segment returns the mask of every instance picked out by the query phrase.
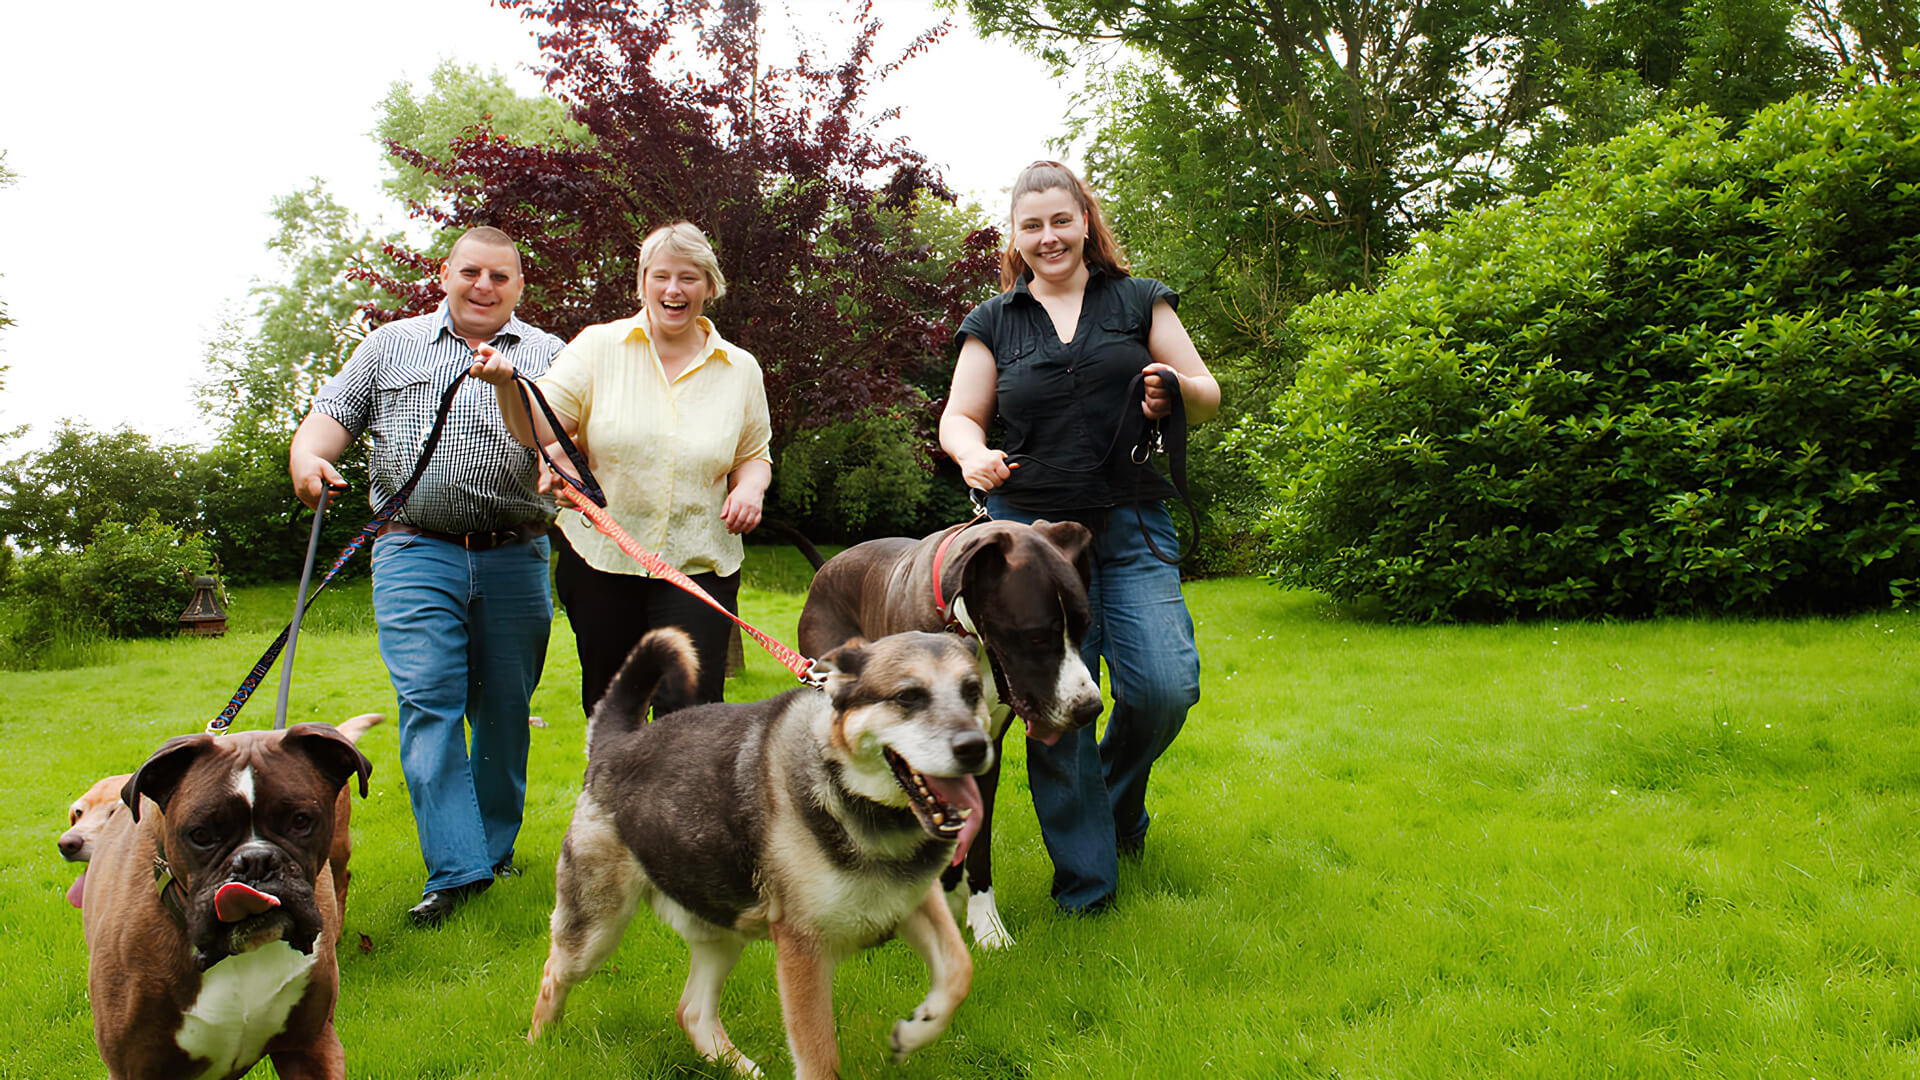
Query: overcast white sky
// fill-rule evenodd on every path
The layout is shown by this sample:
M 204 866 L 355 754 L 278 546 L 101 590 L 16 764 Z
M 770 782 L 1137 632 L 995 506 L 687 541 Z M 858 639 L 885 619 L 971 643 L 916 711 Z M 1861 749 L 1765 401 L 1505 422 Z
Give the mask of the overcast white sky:
M 0 147 L 18 181 L 0 192 L 0 297 L 16 324 L 0 333 L 0 429 L 30 423 L 32 434 L 0 449 L 6 457 L 41 443 L 62 417 L 108 429 L 123 424 L 163 438 L 202 442 L 190 389 L 223 316 L 246 312 L 249 283 L 276 270 L 266 249 L 272 200 L 318 177 L 364 220 L 403 225 L 403 214 L 384 197 L 382 153 L 368 136 L 391 81 L 421 85 L 443 59 L 499 68 L 530 94 L 539 86 L 522 68 L 537 56 L 525 22 L 480 0 L 334 0 L 322 6 L 248 0 L 192 0 L 184 4 L 104 0 L 93 4 L 8 3 L 0 13 Z M 1012 176 L 1062 132 L 1067 95 L 1043 65 L 1005 42 L 982 43 L 959 14 L 948 38 L 878 87 L 869 103 L 903 108 L 897 129 L 941 167 L 953 185 L 996 212 Z M 946 16 L 928 0 L 877 0 L 891 49 Z M 766 0 L 771 17 L 792 10 L 806 30 L 837 0 Z M 849 35 L 821 29 L 820 40 L 838 46 Z

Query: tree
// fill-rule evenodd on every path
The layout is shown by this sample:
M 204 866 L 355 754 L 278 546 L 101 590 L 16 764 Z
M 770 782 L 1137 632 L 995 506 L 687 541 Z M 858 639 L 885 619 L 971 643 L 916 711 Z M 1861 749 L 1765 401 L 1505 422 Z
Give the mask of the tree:
M 586 144 L 591 138 L 583 127 L 570 119 L 564 106 L 554 98 L 525 96 L 515 91 L 501 72 L 445 60 L 430 74 L 428 92 L 419 96 L 406 82 L 394 81 L 382 105 L 382 115 L 373 132 L 382 145 L 396 144 L 445 164 L 450 145 L 483 122 L 496 133 L 509 135 L 528 145 L 568 146 Z M 434 176 L 390 154 L 385 158 L 392 174 L 385 182 L 385 189 L 403 204 L 424 203 L 432 199 Z
M 152 438 L 124 426 L 104 433 L 71 421 L 61 425 L 51 445 L 0 465 L 0 533 L 22 550 L 81 550 L 92 540 L 101 523 L 141 521 L 151 511 L 163 525 L 189 532 L 198 528 L 198 487 L 193 477 L 194 451 L 188 446 L 156 443 Z
M 940 258 L 914 231 L 923 194 L 952 201 L 932 167 L 902 140 L 880 141 L 862 108 L 869 84 L 894 65 L 875 66 L 872 54 L 879 23 L 863 6 L 852 18 L 854 36 L 845 60 L 822 62 L 805 53 L 785 65 L 763 59 L 757 4 L 750 1 L 642 3 L 637 0 L 502 0 L 540 30 L 546 86 L 591 137 L 579 145 L 538 144 L 485 129 L 455 140 L 445 161 L 399 143 L 389 145 L 398 160 L 432 178 L 433 193 L 415 211 L 440 228 L 492 224 L 521 239 L 528 269 L 522 314 L 560 335 L 633 313 L 637 246 L 650 227 L 684 217 L 710 235 L 729 274 L 729 294 L 716 309 L 730 337 L 755 353 L 765 368 L 776 446 L 785 446 L 801 428 L 895 407 L 925 411 L 909 376 L 948 345 L 953 328 L 995 269 L 999 237 L 989 230 L 969 234 L 955 258 Z M 379 319 L 427 310 L 439 300 L 430 257 L 395 248 L 414 276 L 370 275 L 400 300 Z M 916 38 L 895 65 L 931 46 L 937 29 Z
M 1503 152 L 1546 102 L 1539 83 L 1543 42 L 1578 18 L 1576 0 L 1521 0 L 1499 4 L 1456 3 L 1451 0 L 1398 0 L 1390 3 L 1216 0 L 970 0 L 967 6 L 983 32 L 1006 34 L 1056 63 L 1068 64 L 1072 47 L 1117 44 L 1146 61 L 1148 75 L 1122 76 L 1133 85 L 1112 104 L 1146 108 L 1108 134 L 1104 163 L 1148 168 L 1153 180 L 1174 180 L 1171 191 L 1189 187 L 1197 164 L 1231 201 L 1218 214 L 1250 217 L 1249 234 L 1258 238 L 1278 225 L 1307 225 L 1333 239 L 1318 261 L 1330 284 L 1368 284 L 1381 260 L 1399 249 L 1409 235 L 1457 208 L 1476 204 L 1498 189 L 1495 170 Z M 1196 141 L 1176 164 L 1151 165 L 1154 143 L 1191 128 L 1230 136 L 1225 143 Z M 1289 227 L 1282 248 L 1313 243 Z M 1103 188 L 1123 178 L 1116 167 L 1099 173 Z M 1095 113 L 1103 128 L 1120 117 L 1110 110 Z
M 295 514 L 286 472 L 290 439 L 321 385 L 338 369 L 368 328 L 360 309 L 374 300 L 374 288 L 349 276 L 353 268 L 379 266 L 385 260 L 380 241 L 329 194 L 317 179 L 307 188 L 276 200 L 272 212 L 280 227 L 268 246 L 280 259 L 280 275 L 253 285 L 255 327 L 230 322 L 210 345 L 204 378 L 195 385 L 201 410 L 219 421 L 220 437 L 194 461 L 194 474 L 203 496 L 202 529 L 230 584 L 279 579 L 299 572 L 309 534 L 304 514 Z M 336 551 L 360 525 L 365 515 L 345 513 L 328 516 L 324 541 Z M 341 464 L 345 476 L 358 478 L 364 448 L 355 446 Z

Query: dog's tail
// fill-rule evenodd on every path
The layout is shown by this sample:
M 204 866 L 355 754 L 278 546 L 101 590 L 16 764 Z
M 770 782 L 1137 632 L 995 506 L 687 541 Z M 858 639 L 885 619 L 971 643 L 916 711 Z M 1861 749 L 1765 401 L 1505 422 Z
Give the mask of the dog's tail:
M 662 695 L 684 701 L 692 696 L 700 661 L 686 632 L 670 627 L 649 632 L 634 647 L 595 707 L 587 725 L 587 753 L 591 761 L 603 741 L 633 732 L 643 723 L 650 702 Z
M 337 729 L 351 741 L 357 743 L 366 730 L 384 722 L 384 715 L 377 713 L 359 714 L 336 725 Z

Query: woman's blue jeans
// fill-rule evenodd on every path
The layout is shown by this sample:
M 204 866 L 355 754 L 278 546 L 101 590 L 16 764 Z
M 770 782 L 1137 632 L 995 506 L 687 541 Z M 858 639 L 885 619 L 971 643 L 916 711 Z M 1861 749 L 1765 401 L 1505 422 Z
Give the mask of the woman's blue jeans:
M 1150 823 L 1145 797 L 1152 766 L 1171 744 L 1199 696 L 1199 663 L 1192 620 L 1181 593 L 1178 567 L 1160 561 L 1149 548 L 1140 521 L 1162 553 L 1178 551 L 1178 537 L 1163 504 L 1141 504 L 1139 517 L 1131 504 L 1113 507 L 1093 534 L 1089 632 L 1081 652 L 1090 672 L 1100 680 L 1103 658 L 1111 705 L 1104 734 L 1096 745 L 1091 727 L 1065 735 L 1051 747 L 1027 740 L 1029 781 L 1043 838 L 1055 867 L 1053 897 L 1062 910 L 1081 911 L 1110 902 L 1117 885 L 1117 849 L 1141 844 Z M 993 519 L 1030 522 L 1044 518 L 989 496 L 988 509 Z
M 523 816 L 529 743 L 529 703 L 543 667 L 552 613 L 548 572 L 550 547 L 546 537 L 474 553 L 448 542 L 390 532 L 376 539 L 373 550 L 373 596 L 381 653 L 398 699 L 401 762 L 428 876 L 425 893 L 492 878 L 492 867 L 511 856 Z

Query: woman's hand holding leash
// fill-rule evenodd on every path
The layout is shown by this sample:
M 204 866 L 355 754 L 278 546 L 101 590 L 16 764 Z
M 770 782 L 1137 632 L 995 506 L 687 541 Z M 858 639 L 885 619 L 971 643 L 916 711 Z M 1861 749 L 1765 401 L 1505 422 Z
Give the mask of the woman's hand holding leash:
M 1175 397 L 1183 395 L 1182 378 L 1170 365 L 1155 363 L 1143 369 L 1145 390 L 1142 405 L 1143 414 L 1150 420 L 1160 420 L 1170 415 Z
M 1007 462 L 1004 451 L 982 445 L 979 449 L 967 452 L 962 460 L 956 462 L 961 466 L 963 478 L 968 487 L 982 491 L 990 491 L 998 487 L 1009 479 L 1012 469 L 1017 469 L 1019 464 Z
M 515 370 L 511 362 L 489 345 L 483 345 L 474 351 L 474 361 L 469 370 L 470 375 L 496 387 L 512 387 L 515 376 Z

